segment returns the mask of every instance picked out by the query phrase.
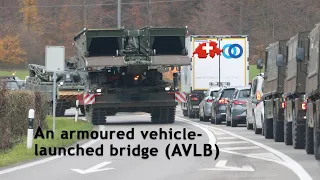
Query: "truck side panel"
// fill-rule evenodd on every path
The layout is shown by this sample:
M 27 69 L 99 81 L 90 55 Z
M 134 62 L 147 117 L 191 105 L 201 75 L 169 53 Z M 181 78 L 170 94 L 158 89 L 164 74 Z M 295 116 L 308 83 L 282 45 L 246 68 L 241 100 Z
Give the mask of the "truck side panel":
M 308 68 L 308 72 L 306 88 L 306 93 L 307 95 L 311 95 L 312 93 L 316 93 L 318 92 L 319 80 L 319 38 L 320 24 L 318 24 L 310 33 L 309 37 L 310 39 L 309 63 Z
M 308 43 L 308 39 L 307 39 L 309 31 L 306 32 L 301 32 L 296 35 L 289 40 L 287 44 L 288 48 L 288 52 L 287 71 L 287 75 L 285 83 L 285 87 L 284 92 L 287 93 L 304 93 L 305 91 L 305 83 L 307 67 L 307 64 L 306 64 L 308 57 L 305 58 L 305 62 L 298 63 L 297 64 L 296 57 L 296 51 L 297 47 L 299 47 L 305 48 L 306 56 L 307 54 L 307 48 L 309 47 L 305 47 Z
M 282 54 L 285 60 L 286 54 L 286 48 L 285 44 L 288 40 L 282 40 L 275 43 L 271 44 L 270 44 L 267 50 L 266 72 L 266 79 L 264 82 L 265 84 L 264 89 L 264 93 L 269 93 L 274 92 L 279 93 L 283 93 L 284 89 L 285 67 L 277 67 L 276 64 L 276 58 L 277 54 Z

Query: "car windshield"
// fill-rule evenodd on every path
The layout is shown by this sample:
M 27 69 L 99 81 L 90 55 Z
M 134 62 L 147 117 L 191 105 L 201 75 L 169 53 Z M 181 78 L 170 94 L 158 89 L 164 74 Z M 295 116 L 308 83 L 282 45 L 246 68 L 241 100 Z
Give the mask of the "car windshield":
M 19 90 L 19 86 L 17 82 L 15 81 L 9 81 L 5 84 L 7 84 L 7 88 L 13 90 Z
M 233 94 L 235 91 L 235 89 L 225 89 L 222 95 L 221 94 L 221 98 L 227 98 L 231 99 Z
M 218 95 L 218 91 L 211 91 L 210 95 L 211 97 L 215 97 L 215 99 Z
M 239 91 L 239 93 L 238 98 L 246 98 L 250 97 L 250 89 L 246 89 Z

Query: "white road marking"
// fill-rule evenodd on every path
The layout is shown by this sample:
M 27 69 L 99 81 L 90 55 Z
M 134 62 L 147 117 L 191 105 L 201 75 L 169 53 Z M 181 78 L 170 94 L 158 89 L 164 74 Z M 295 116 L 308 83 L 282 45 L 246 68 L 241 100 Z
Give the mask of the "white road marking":
M 214 131 L 212 132 L 216 135 L 224 135 L 227 134 L 219 131 L 218 131 Z
M 238 139 L 236 137 L 218 137 L 218 140 L 229 140 Z
M 267 153 L 252 153 L 247 155 L 249 155 L 261 157 L 270 159 L 279 160 L 277 161 L 282 160 L 280 158 L 269 152 Z
M 58 159 L 65 156 L 53 156 L 51 157 L 36 161 L 22 165 L 14 167 L 7 169 L 2 170 L 0 171 L 0 175 L 12 172 L 23 169 L 31 167 L 37 165 L 41 164 L 54 160 Z M 86 148 L 91 146 L 99 141 L 101 139 L 94 139 L 96 140 L 91 140 L 84 144 L 79 147 L 81 147 Z M 101 127 L 99 125 L 99 131 L 101 131 Z
M 245 144 L 250 142 L 244 141 L 226 141 L 224 142 L 218 142 L 218 145 L 224 145 L 237 144 Z M 219 138 L 218 139 L 219 141 Z
M 258 149 L 262 149 L 258 146 L 246 146 L 242 147 L 234 147 L 222 148 L 222 149 L 231 151 L 240 150 L 249 150 Z
M 265 158 L 257 157 L 249 155 L 239 153 L 221 149 L 221 151 L 230 153 L 231 154 L 235 154 L 259 159 L 263 159 L 269 161 L 275 162 L 283 165 L 290 169 L 293 172 L 302 180 L 313 180 L 311 177 L 305 170 L 302 166 L 292 159 L 286 155 L 272 148 L 255 141 L 235 134 L 225 130 L 206 125 L 201 124 L 199 123 L 193 122 L 187 119 L 179 117 L 175 117 L 181 121 L 186 123 L 191 124 L 200 128 L 207 133 L 207 135 L 209 139 L 209 143 L 212 145 L 215 145 L 210 143 L 215 142 L 216 142 L 216 139 L 212 133 L 208 132 L 208 128 L 209 128 L 220 131 L 225 132 L 225 133 L 243 140 L 247 141 L 264 149 L 276 155 L 284 161 L 284 162 L 274 160 Z
M 230 166 L 225 165 L 227 164 L 227 160 L 220 160 L 216 163 L 215 168 L 210 168 L 200 169 L 203 170 L 208 170 L 225 171 L 235 171 L 246 172 L 250 171 L 248 172 L 253 172 L 254 170 L 252 166 L 244 166 L 240 167 Z
M 76 172 L 80 174 L 88 174 L 90 173 L 103 171 L 112 170 L 116 168 L 101 168 L 111 163 L 113 162 L 103 162 L 94 166 L 84 170 L 78 169 L 71 169 L 71 170 Z

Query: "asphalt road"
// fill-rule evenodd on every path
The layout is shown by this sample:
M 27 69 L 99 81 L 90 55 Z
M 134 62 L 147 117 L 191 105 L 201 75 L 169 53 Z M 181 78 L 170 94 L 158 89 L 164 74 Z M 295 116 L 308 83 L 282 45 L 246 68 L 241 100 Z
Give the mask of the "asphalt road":
M 104 156 L 56 156 L 15 167 L 0 170 L 0 179 L 7 180 L 33 179 L 62 180 L 112 179 L 115 180 L 130 179 L 145 180 L 175 180 L 179 179 L 190 180 L 204 180 L 215 179 L 220 180 L 233 179 L 260 180 L 264 179 L 281 180 L 287 179 L 294 180 L 299 179 L 303 180 L 320 179 L 320 162 L 315 160 L 312 155 L 307 155 L 304 150 L 294 150 L 291 146 L 287 146 L 282 143 L 277 143 L 272 140 L 266 140 L 261 135 L 257 135 L 243 127 L 231 128 L 224 125 L 212 125 L 209 123 L 201 122 L 197 119 L 190 119 L 183 117 L 179 107 L 178 107 L 176 123 L 171 125 L 155 125 L 150 123 L 150 115 L 142 113 L 124 114 L 108 117 L 109 125 L 96 127 L 102 130 L 129 131 L 133 126 L 135 131 L 135 139 L 131 140 L 121 140 L 117 139 L 109 140 L 91 140 L 82 145 L 85 147 L 92 147 L 96 148 L 103 145 L 104 149 Z M 172 152 L 174 144 L 178 143 L 181 148 L 181 144 L 197 144 L 197 153 L 203 153 L 203 144 L 210 144 L 214 145 L 217 142 L 220 152 L 220 156 L 215 160 L 215 150 L 213 156 L 205 157 L 194 157 L 192 148 L 190 156 L 175 156 L 168 160 L 165 153 L 167 144 L 170 144 L 170 151 Z M 152 140 L 148 137 L 145 141 L 141 136 L 140 131 L 159 131 L 159 127 L 168 131 L 171 127 L 173 132 L 180 131 L 184 128 L 188 131 L 193 131 L 202 136 L 195 136 L 195 140 Z M 132 148 L 140 144 L 141 147 L 157 148 L 159 152 L 157 156 L 151 157 L 144 159 L 138 156 L 130 156 L 126 153 L 121 156 L 110 156 L 110 145 L 118 147 L 127 147 L 129 144 Z M 72 110 L 66 113 L 73 114 Z

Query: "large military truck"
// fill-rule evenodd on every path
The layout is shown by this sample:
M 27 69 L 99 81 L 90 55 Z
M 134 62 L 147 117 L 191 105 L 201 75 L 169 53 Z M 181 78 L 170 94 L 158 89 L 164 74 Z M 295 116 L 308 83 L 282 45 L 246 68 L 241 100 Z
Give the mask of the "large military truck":
M 191 64 L 185 45 L 186 28 L 156 28 L 147 27 L 137 30 L 126 30 L 122 28 L 104 29 L 85 29 L 77 34 L 74 38 L 74 45 L 77 52 L 76 56 L 77 60 L 76 66 L 79 70 L 84 68 L 87 71 L 84 97 L 86 116 L 94 125 L 106 124 L 106 116 L 109 114 L 114 114 L 118 112 L 146 112 L 151 114 L 151 121 L 154 123 L 174 123 L 175 119 L 175 111 L 177 103 L 175 100 L 175 91 L 178 91 L 177 86 L 177 73 L 173 74 L 173 82 L 167 82 L 163 80 L 162 73 L 167 71 L 170 68 L 178 67 Z
M 308 35 L 310 31 L 305 32 L 300 32 L 291 38 L 287 43 L 288 52 L 287 59 L 278 63 L 279 64 L 286 64 L 286 76 L 284 86 L 284 92 L 283 96 L 285 101 L 285 122 L 284 141 L 286 145 L 292 145 L 296 149 L 305 149 L 305 144 L 306 120 L 305 121 L 306 113 L 306 105 L 304 96 L 306 88 L 306 82 L 307 63 L 308 57 L 303 62 L 297 63 L 296 59 L 297 55 L 296 52 L 297 48 L 303 48 L 308 49 Z
M 66 109 L 70 109 L 72 107 L 76 107 L 75 103 L 79 94 L 83 94 L 84 84 L 83 80 L 78 72 L 74 70 L 70 70 L 66 69 L 65 71 L 61 72 L 57 72 L 57 88 L 56 93 L 57 97 L 56 110 L 56 116 L 64 116 Z M 52 110 L 53 94 L 53 72 L 47 72 L 44 66 L 33 64 L 28 64 L 29 72 L 29 76 L 26 82 L 26 89 L 28 90 L 41 92 L 45 94 L 48 104 L 48 114 L 53 113 L 49 111 Z M 85 114 L 83 104 L 80 108 L 81 112 Z
M 264 119 L 262 125 L 262 132 L 266 139 L 270 139 L 274 138 L 275 142 L 281 142 L 284 138 L 283 132 L 284 130 L 283 126 L 284 122 L 284 111 L 283 100 L 282 96 L 284 91 L 285 66 L 278 64 L 277 59 L 281 57 L 286 57 L 287 53 L 286 44 L 287 40 L 281 40 L 271 44 L 266 48 L 266 59 L 265 64 L 264 83 L 263 93 L 264 107 Z
M 320 65 L 319 47 L 320 35 L 320 24 L 317 24 L 315 28 L 310 31 L 309 38 L 309 48 L 305 47 L 297 48 L 296 54 L 296 59 L 300 65 L 306 62 L 306 54 L 309 54 L 308 59 L 308 63 L 306 83 L 306 90 L 305 95 L 307 99 L 307 115 L 306 138 L 306 150 L 308 154 L 314 153 L 316 159 L 320 161 L 320 69 L 319 65 Z M 311 143 L 313 140 L 313 144 Z

